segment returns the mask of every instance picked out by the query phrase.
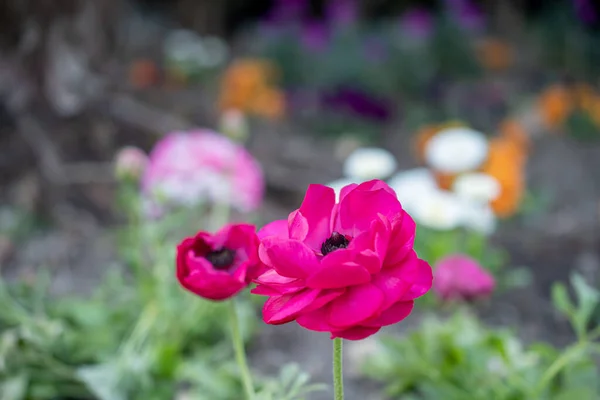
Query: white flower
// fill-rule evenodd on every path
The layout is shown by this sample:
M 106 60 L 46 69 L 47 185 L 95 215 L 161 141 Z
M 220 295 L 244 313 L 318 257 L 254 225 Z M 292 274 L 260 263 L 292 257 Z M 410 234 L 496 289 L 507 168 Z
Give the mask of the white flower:
M 466 172 L 478 168 L 486 159 L 488 152 L 488 143 L 485 136 L 480 132 L 464 127 L 456 127 L 443 130 L 430 139 L 425 150 L 425 158 L 427 162 L 433 169 L 446 173 L 457 173 Z
M 496 217 L 492 209 L 489 204 L 464 200 L 463 203 L 464 212 L 463 219 L 463 226 L 467 229 L 487 235 L 492 234 L 496 228 Z
M 356 184 L 360 183 L 353 180 L 345 178 L 341 178 L 326 184 L 326 186 L 333 188 L 335 192 L 336 196 L 336 202 L 339 202 L 340 194 L 342 188 L 348 185 L 352 184 Z
M 388 180 L 388 184 L 396 193 L 398 198 L 404 209 L 411 213 L 417 203 L 418 203 L 432 192 L 438 191 L 437 183 L 432 173 L 426 168 L 417 168 L 397 173 Z
M 391 175 L 395 170 L 397 166 L 397 162 L 392 154 L 386 150 L 379 148 L 359 148 L 350 154 L 343 165 L 344 175 L 348 178 L 364 181 L 374 179 L 384 179 Z
M 164 51 L 167 59 L 176 64 L 189 64 L 197 67 L 210 68 L 216 67 L 224 62 L 228 55 L 228 49 L 226 44 L 220 39 L 216 37 L 209 37 L 203 38 L 194 32 L 187 30 L 176 30 L 167 36 L 164 42 Z
M 483 173 L 467 173 L 459 176 L 455 181 L 453 186 L 453 190 L 459 197 L 477 202 L 487 203 L 495 199 L 500 194 L 501 186 L 497 179 L 490 175 Z
M 412 206 L 413 210 L 409 211 L 418 223 L 430 228 L 437 230 L 452 230 L 462 225 L 464 220 L 464 203 L 453 193 L 440 190 L 436 190 L 430 192 Z

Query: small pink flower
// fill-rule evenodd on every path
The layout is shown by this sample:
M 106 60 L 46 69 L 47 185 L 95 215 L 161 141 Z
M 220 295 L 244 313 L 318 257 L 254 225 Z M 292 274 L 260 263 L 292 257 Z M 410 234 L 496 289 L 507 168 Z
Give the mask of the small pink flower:
M 168 135 L 157 143 L 151 153 L 149 163 L 142 180 L 142 190 L 146 196 L 157 201 L 161 200 L 179 205 L 194 205 L 204 202 L 226 203 L 243 212 L 253 211 L 259 207 L 262 201 L 264 190 L 264 178 L 260 165 L 244 148 L 226 137 L 209 130 L 202 129 L 188 132 L 175 132 Z
M 494 291 L 495 283 L 493 276 L 480 266 L 477 261 L 468 256 L 460 254 L 448 256 L 440 260 L 435 267 L 434 272 L 434 278 L 433 291 L 443 300 L 461 300 L 472 301 L 489 295 Z
M 118 179 L 139 179 L 143 173 L 148 161 L 148 157 L 144 151 L 134 146 L 126 146 L 119 150 L 115 158 L 115 173 Z
M 176 274 L 180 283 L 184 288 L 201 297 L 213 300 L 222 300 L 232 297 L 246 287 L 260 273 L 260 264 L 258 256 L 259 241 L 253 225 L 239 224 L 237 225 L 227 225 L 215 234 L 202 231 L 196 234 L 196 236 L 184 239 L 177 247 Z
M 379 331 L 381 327 L 399 322 L 409 315 L 413 307 L 414 299 L 426 293 L 432 285 L 432 271 L 428 264 L 417 257 L 413 247 L 416 226 L 413 220 L 402 208 L 393 190 L 383 181 L 373 180 L 359 185 L 351 184 L 341 189 L 339 203 L 333 189 L 322 185 L 310 185 L 300 208 L 290 214 L 288 220 L 275 221 L 265 226 L 258 234 L 261 241 L 259 257 L 268 270 L 254 281 L 258 284 L 252 293 L 269 296 L 263 308 L 263 320 L 269 324 L 280 324 L 295 321 L 308 330 L 331 332 L 331 338 L 339 337 L 352 340 L 363 339 Z

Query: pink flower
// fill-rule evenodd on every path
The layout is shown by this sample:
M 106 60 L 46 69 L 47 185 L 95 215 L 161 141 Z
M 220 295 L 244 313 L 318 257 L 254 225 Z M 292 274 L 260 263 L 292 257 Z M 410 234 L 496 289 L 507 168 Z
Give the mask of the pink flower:
M 262 201 L 264 189 L 264 179 L 261 167 L 245 148 L 237 144 L 226 137 L 209 130 L 200 129 L 188 132 L 175 132 L 168 135 L 157 143 L 151 153 L 149 163 L 142 180 L 142 190 L 146 196 L 159 203 L 163 201 L 168 203 L 191 206 L 204 202 L 223 202 L 243 212 L 252 211 L 259 207 Z
M 115 173 L 118 179 L 139 179 L 147 165 L 148 158 L 144 151 L 134 146 L 126 146 L 119 150 L 115 158 Z
M 468 256 L 460 254 L 448 256 L 438 261 L 434 270 L 434 274 L 435 278 L 433 286 L 434 292 L 443 300 L 463 300 L 470 301 L 487 296 L 494 290 L 495 284 L 494 277 L 481 267 L 477 261 Z
M 269 324 L 281 324 L 293 321 L 310 330 L 331 332 L 331 338 L 339 337 L 352 340 L 363 339 L 379 331 L 381 327 L 399 322 L 409 315 L 413 307 L 414 299 L 426 293 L 432 285 L 432 270 L 426 262 L 419 259 L 413 249 L 416 225 L 413 220 L 402 208 L 393 190 L 383 181 L 373 180 L 359 185 L 351 184 L 341 189 L 339 204 L 333 189 L 322 185 L 310 185 L 300 208 L 290 214 L 288 220 L 273 221 L 258 232 L 260 239 L 259 256 L 267 271 L 254 281 L 259 285 L 251 292 L 269 297 L 263 308 L 263 320 Z
M 213 300 L 223 300 L 231 297 L 238 293 L 257 277 L 260 271 L 260 264 L 258 256 L 259 241 L 253 225 L 242 224 L 224 226 L 221 230 L 214 234 L 202 231 L 191 237 L 185 239 L 177 246 L 176 269 L 176 274 L 180 283 L 184 288 L 201 297 Z

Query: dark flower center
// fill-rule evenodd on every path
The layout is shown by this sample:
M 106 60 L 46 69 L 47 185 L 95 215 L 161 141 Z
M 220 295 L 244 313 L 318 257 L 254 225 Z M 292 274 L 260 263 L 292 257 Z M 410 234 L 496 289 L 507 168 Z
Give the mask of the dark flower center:
M 208 253 L 205 257 L 213 266 L 216 269 L 227 269 L 233 264 L 235 256 L 235 251 L 225 248 L 220 248 L 222 249 L 215 250 Z
M 347 247 L 350 241 L 347 237 L 337 232 L 333 232 L 331 236 L 322 244 L 321 248 L 321 252 L 324 256 L 338 249 L 345 248 Z

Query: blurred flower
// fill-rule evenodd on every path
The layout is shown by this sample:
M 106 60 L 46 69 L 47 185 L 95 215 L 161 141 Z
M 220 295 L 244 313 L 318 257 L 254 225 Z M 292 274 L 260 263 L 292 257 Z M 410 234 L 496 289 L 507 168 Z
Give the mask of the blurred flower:
M 393 155 L 385 149 L 369 147 L 364 147 L 356 150 L 351 153 L 346 160 L 343 167 L 345 177 L 352 179 L 363 181 L 374 179 L 383 179 L 389 177 L 396 169 L 397 163 Z
M 258 256 L 269 270 L 255 280 L 258 285 L 252 293 L 269 296 L 263 308 L 263 318 L 266 323 L 275 325 L 296 321 L 306 329 L 331 333 L 331 338 L 339 337 L 350 340 L 359 340 L 375 334 L 381 327 L 397 323 L 407 317 L 412 310 L 415 298 L 422 296 L 430 289 L 432 281 L 431 267 L 426 262 L 418 258 L 412 247 L 416 228 L 410 216 L 403 211 L 393 191 L 383 181 L 375 180 L 343 188 L 340 202 L 336 204 L 334 190 L 323 185 L 310 185 L 302 205 L 285 220 L 274 221 L 258 233 L 262 238 Z
M 504 217 L 512 216 L 517 212 L 525 191 L 524 171 L 526 160 L 526 156 L 518 145 L 511 140 L 501 137 L 497 137 L 490 142 L 490 146 L 488 158 L 481 170 L 484 173 L 494 177 L 499 183 L 501 188 L 500 194 L 491 203 L 492 208 L 498 217 Z
M 428 165 L 436 171 L 452 174 L 476 170 L 486 160 L 488 149 L 488 143 L 485 136 L 480 132 L 464 127 L 453 127 L 441 131 L 431 138 L 427 143 L 425 150 L 425 158 Z
M 388 181 L 389 186 L 396 192 L 397 196 L 403 207 L 408 212 L 412 214 L 419 203 L 433 192 L 438 190 L 436 181 L 431 171 L 426 168 L 417 168 L 400 172 L 392 176 Z
M 459 27 L 460 27 L 467 31 L 474 32 L 482 31 L 485 27 L 485 19 L 483 14 L 477 5 L 468 0 L 446 0 L 447 9 L 452 18 L 455 20 Z
M 445 123 L 441 124 L 431 124 L 425 125 L 418 130 L 415 134 L 413 144 L 415 156 L 418 162 L 425 163 L 425 151 L 430 139 L 434 137 L 439 132 L 447 128 L 456 127 L 464 127 L 463 123 L 455 121 Z
M 115 158 L 115 174 L 119 180 L 138 180 L 142 175 L 148 162 L 148 157 L 144 151 L 134 146 L 126 146 L 119 150 Z
M 219 104 L 221 110 L 235 109 L 270 118 L 277 118 L 283 115 L 285 108 L 285 95 L 273 85 L 275 79 L 276 71 L 274 65 L 265 60 L 255 59 L 242 59 L 235 62 L 228 67 L 223 76 L 220 89 Z
M 498 71 L 505 70 L 513 64 L 513 48 L 506 42 L 500 39 L 490 37 L 482 40 L 477 47 L 477 53 L 480 63 L 487 69 L 493 71 Z
M 501 190 L 500 184 L 496 178 L 487 174 L 474 172 L 476 173 L 468 173 L 458 176 L 453 185 L 453 191 L 460 197 L 466 200 L 478 203 L 486 204 L 498 197 Z
M 412 208 L 412 215 L 418 223 L 432 229 L 445 231 L 457 228 L 463 224 L 464 220 L 464 202 L 459 199 L 454 193 L 440 190 L 435 190 L 422 197 L 421 201 L 415 203 Z
M 258 256 L 259 241 L 253 225 L 241 224 L 236 225 L 232 224 L 224 227 L 219 231 L 213 234 L 204 231 L 198 232 L 195 236 L 184 239 L 177 247 L 176 268 L 177 279 L 182 286 L 189 291 L 201 297 L 212 300 L 225 300 L 235 295 L 246 287 L 260 272 L 260 262 Z
M 573 0 L 573 4 L 577 15 L 581 21 L 587 24 L 592 24 L 598 21 L 598 15 L 595 7 L 593 2 L 589 0 Z
M 572 104 L 568 90 L 562 85 L 554 84 L 542 92 L 538 100 L 538 107 L 544 121 L 548 129 L 555 129 L 564 123 L 572 109 Z
M 209 130 L 200 129 L 187 132 L 175 132 L 166 136 L 156 144 L 150 155 L 150 160 L 142 181 L 142 191 L 155 203 L 164 202 L 168 204 L 192 206 L 205 202 L 226 203 L 243 212 L 253 211 L 261 205 L 264 189 L 264 178 L 259 164 L 245 149 L 227 138 Z
M 495 213 L 489 204 L 464 200 L 463 211 L 463 219 L 462 223 L 463 227 L 469 230 L 480 233 L 484 235 L 490 235 L 495 231 L 497 222 Z
M 325 51 L 329 42 L 330 33 L 328 27 L 324 22 L 316 20 L 310 20 L 303 24 L 301 30 L 301 41 L 304 47 L 309 51 L 317 53 Z
M 372 96 L 362 91 L 347 87 L 341 87 L 333 92 L 327 93 L 323 96 L 323 106 L 329 108 L 344 112 L 348 112 L 362 117 L 366 119 L 377 121 L 388 121 L 392 116 L 392 104 L 385 99 Z
M 529 151 L 530 143 L 530 139 L 524 127 L 521 123 L 516 120 L 512 119 L 506 119 L 500 124 L 499 131 L 500 136 L 512 142 L 515 146 L 519 148 L 523 154 L 527 154 Z
M 155 62 L 151 60 L 141 59 L 133 62 L 129 71 L 129 80 L 131 85 L 136 88 L 142 89 L 150 87 L 157 84 L 160 79 L 160 72 Z
M 345 26 L 353 24 L 358 20 L 358 7 L 357 0 L 330 0 L 327 5 L 325 16 L 328 23 L 340 26 Z
M 473 301 L 490 295 L 494 291 L 495 283 L 493 276 L 480 266 L 477 261 L 468 256 L 460 254 L 448 256 L 437 262 L 434 268 L 434 275 L 433 290 L 435 294 L 443 300 L 460 300 Z
M 351 179 L 345 178 L 341 178 L 334 181 L 330 182 L 325 185 L 331 188 L 335 191 L 336 198 L 336 202 L 339 202 L 341 190 L 345 187 L 349 185 L 357 184 L 360 183 L 356 181 Z
M 220 131 L 224 133 L 228 137 L 238 142 L 242 143 L 247 140 L 249 133 L 248 124 L 244 113 L 237 109 L 230 109 L 222 111 L 220 122 Z
M 309 0 L 275 0 L 271 9 L 267 17 L 267 23 L 278 25 L 284 25 L 301 20 L 308 11 L 309 4 Z
M 424 40 L 428 38 L 432 35 L 434 26 L 433 23 L 433 19 L 431 13 L 425 9 L 420 8 L 416 8 L 403 13 L 399 21 L 401 33 L 403 36 L 407 36 L 413 39 Z

